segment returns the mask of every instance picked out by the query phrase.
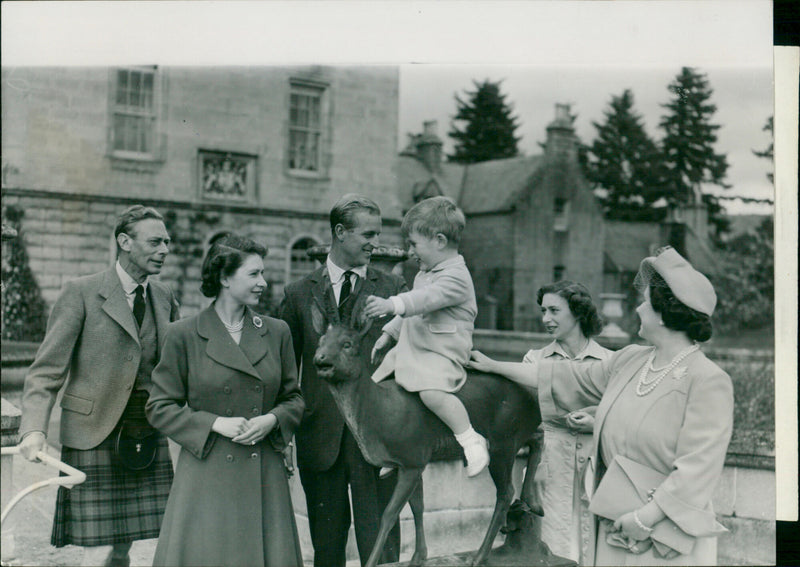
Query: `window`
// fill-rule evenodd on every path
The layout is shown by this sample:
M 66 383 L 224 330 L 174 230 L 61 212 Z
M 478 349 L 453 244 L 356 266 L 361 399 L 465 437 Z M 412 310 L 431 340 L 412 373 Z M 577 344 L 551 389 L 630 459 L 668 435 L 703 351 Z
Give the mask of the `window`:
M 323 115 L 325 87 L 298 83 L 291 83 L 288 152 L 288 167 L 290 171 L 320 174 L 322 169 Z
M 319 265 L 316 260 L 307 254 L 308 249 L 318 244 L 317 240 L 311 237 L 301 237 L 290 246 L 289 263 L 290 261 L 287 283 L 295 281 L 314 271 Z
M 569 204 L 568 200 L 561 198 L 555 198 L 554 203 L 554 230 L 559 231 L 564 231 L 568 230 L 568 222 Z
M 112 86 L 112 121 L 111 144 L 112 154 L 117 157 L 140 159 L 154 159 L 156 155 L 156 132 L 159 101 L 157 67 L 152 66 L 136 68 L 117 69 L 113 77 Z

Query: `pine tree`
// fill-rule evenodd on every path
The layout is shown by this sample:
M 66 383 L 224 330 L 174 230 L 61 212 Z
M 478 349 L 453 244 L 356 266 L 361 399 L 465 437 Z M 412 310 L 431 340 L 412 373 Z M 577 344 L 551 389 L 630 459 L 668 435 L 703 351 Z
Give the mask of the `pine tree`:
M 488 160 L 513 157 L 519 154 L 517 145 L 520 139 L 514 135 L 519 125 L 516 117 L 512 116 L 513 106 L 505 101 L 505 95 L 500 92 L 500 81 L 492 82 L 487 79 L 481 83 L 474 81 L 475 91 L 466 91 L 467 98 L 466 102 L 456 95 L 457 112 L 451 124 L 451 131 L 447 134 L 455 140 L 454 153 L 448 155 L 448 161 L 459 163 L 475 163 Z M 465 122 L 464 128 L 460 129 L 455 125 L 456 120 Z
M 641 116 L 634 112 L 634 96 L 630 90 L 626 90 L 619 96 L 612 96 L 608 109 L 604 112 L 605 120 L 603 124 L 592 122 L 597 131 L 597 137 L 589 148 L 589 159 L 586 176 L 600 189 L 597 193 L 607 219 L 646 221 L 659 220 L 664 216 L 664 207 L 654 207 L 654 203 L 664 196 L 664 171 L 662 157 L 658 147 L 645 132 Z
M 767 120 L 764 127 L 763 126 L 762 131 L 769 132 L 770 138 L 769 146 L 764 150 L 760 151 L 752 150 L 754 155 L 758 157 L 764 158 L 774 162 L 774 129 L 773 118 L 771 115 Z M 774 181 L 774 172 L 767 172 L 767 177 L 772 184 Z
M 666 167 L 668 190 L 667 199 L 671 204 L 704 202 L 708 208 L 710 222 L 715 225 L 718 234 L 727 229 L 727 222 L 724 216 L 724 210 L 715 196 L 701 191 L 701 184 L 710 183 L 726 188 L 731 186 L 724 182 L 728 166 L 726 154 L 716 154 L 714 146 L 717 141 L 716 131 L 721 127 L 710 122 L 717 108 L 710 100 L 713 93 L 705 74 L 689 67 L 684 67 L 667 89 L 673 96 L 671 102 L 660 105 L 669 111 L 658 124 L 664 131 L 662 146 Z

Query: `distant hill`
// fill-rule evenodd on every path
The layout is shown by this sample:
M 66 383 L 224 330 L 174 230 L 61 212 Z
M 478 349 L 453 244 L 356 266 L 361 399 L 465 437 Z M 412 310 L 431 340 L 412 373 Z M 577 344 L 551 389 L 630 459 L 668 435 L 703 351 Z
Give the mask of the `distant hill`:
M 730 223 L 730 236 L 735 236 L 755 229 L 767 218 L 773 215 L 751 215 L 732 215 L 728 216 Z

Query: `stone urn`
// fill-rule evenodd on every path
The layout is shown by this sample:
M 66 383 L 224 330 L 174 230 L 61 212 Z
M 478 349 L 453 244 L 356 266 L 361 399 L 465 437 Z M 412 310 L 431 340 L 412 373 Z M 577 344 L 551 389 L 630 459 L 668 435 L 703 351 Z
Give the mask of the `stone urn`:
M 601 293 L 599 296 L 602 302 L 602 308 L 601 312 L 606 324 L 600 334 L 600 337 L 619 340 L 625 340 L 629 339 L 629 334 L 624 331 L 618 324 L 622 319 L 624 314 L 623 309 L 623 302 L 626 298 L 625 294 L 611 293 Z
M 408 257 L 408 253 L 400 248 L 394 247 L 378 246 L 373 251 L 371 256 L 370 265 L 380 270 L 402 276 L 402 264 Z M 317 245 L 307 249 L 306 253 L 320 263 L 324 262 L 328 254 L 330 247 L 329 245 Z

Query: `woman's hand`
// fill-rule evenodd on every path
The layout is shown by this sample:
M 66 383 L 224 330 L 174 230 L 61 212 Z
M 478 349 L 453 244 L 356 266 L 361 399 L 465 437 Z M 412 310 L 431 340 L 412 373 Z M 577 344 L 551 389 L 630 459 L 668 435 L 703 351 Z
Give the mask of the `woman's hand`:
M 392 300 L 372 295 L 366 301 L 363 312 L 367 317 L 376 318 L 395 313 L 394 312 L 394 305 Z
M 376 342 L 371 352 L 371 360 L 372 364 L 376 364 L 384 357 L 386 350 L 394 344 L 394 339 L 387 333 L 382 333 Z
M 271 413 L 255 417 L 246 421 L 246 426 L 245 431 L 231 439 L 234 442 L 246 445 L 253 445 L 262 440 L 274 429 L 277 424 L 277 419 L 275 415 Z
M 247 420 L 242 417 L 217 417 L 212 426 L 212 431 L 213 431 L 228 438 L 233 438 L 241 434 L 246 430 L 247 424 Z
M 592 415 L 584 411 L 578 410 L 567 414 L 566 419 L 567 425 L 574 430 L 583 433 L 590 433 L 593 431 L 595 419 Z
M 623 515 L 613 523 L 615 530 L 619 531 L 630 540 L 636 542 L 646 540 L 650 537 L 652 530 L 648 531 L 641 526 L 637 522 L 634 515 L 635 511 Z
M 470 353 L 470 359 L 468 362 L 468 367 L 479 371 L 493 373 L 491 372 L 496 372 L 495 367 L 495 361 L 478 350 L 472 350 Z

